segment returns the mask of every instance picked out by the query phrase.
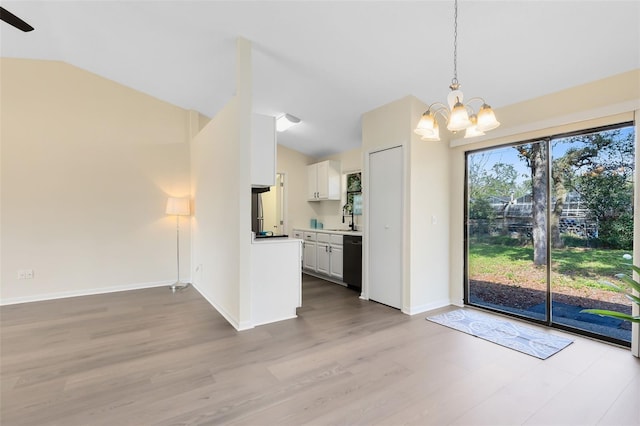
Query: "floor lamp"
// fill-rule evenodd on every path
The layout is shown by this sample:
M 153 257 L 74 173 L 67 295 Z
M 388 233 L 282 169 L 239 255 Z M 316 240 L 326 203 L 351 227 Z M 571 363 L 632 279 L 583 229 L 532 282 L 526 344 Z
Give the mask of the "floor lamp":
M 179 220 L 180 216 L 190 216 L 190 202 L 189 198 L 179 198 L 169 197 L 167 202 L 166 211 L 167 215 L 176 215 L 176 230 L 177 274 L 177 281 L 170 287 L 173 292 L 177 290 L 183 289 L 190 285 L 188 283 L 184 283 L 180 281 L 180 254 L 179 245 L 180 247 L 179 238 Z

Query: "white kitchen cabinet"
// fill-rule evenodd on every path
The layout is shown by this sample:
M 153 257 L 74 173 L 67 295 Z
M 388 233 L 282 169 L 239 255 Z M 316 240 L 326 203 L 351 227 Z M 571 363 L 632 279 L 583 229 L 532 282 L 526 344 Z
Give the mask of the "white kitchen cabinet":
M 276 151 L 277 147 L 276 140 L 275 117 L 256 114 L 252 114 L 251 127 L 251 182 L 252 186 L 263 187 L 269 187 L 275 185 L 276 167 Z
M 303 268 L 308 269 L 314 271 L 316 270 L 316 262 L 317 250 L 316 243 L 307 241 L 304 241 L 303 246 Z
M 331 244 L 329 248 L 330 248 L 330 268 L 329 273 L 331 276 L 340 280 L 343 280 L 343 246 Z
M 317 272 L 328 275 L 341 280 L 343 275 L 343 248 L 342 235 L 317 232 Z
M 309 201 L 318 201 L 317 194 L 318 196 L 317 185 L 317 164 L 307 165 L 308 181 L 308 193 L 307 197 Z
M 308 176 L 308 201 L 334 200 L 341 200 L 341 176 L 340 163 L 336 161 L 327 160 L 325 161 L 313 164 L 307 166 Z
M 330 262 L 329 275 L 336 279 L 343 280 L 343 235 L 330 234 L 330 244 L 329 248 L 330 256 Z
M 330 275 L 330 254 L 329 250 L 330 246 L 327 242 L 317 242 L 317 256 L 316 271 L 323 274 Z
M 303 235 L 304 242 L 303 243 L 303 268 L 313 271 L 316 271 L 317 267 L 317 255 L 316 234 L 312 232 L 304 232 Z
M 301 240 L 305 239 L 304 238 L 304 234 L 303 231 L 294 229 L 290 238 Z M 300 255 L 300 263 L 302 268 L 304 268 L 304 241 L 301 246 Z
M 344 277 L 343 270 L 344 255 L 343 234 L 335 232 L 315 232 L 304 230 L 297 230 L 293 229 L 293 237 L 304 239 L 303 250 L 303 270 L 312 275 L 340 284 L 345 285 L 343 281 Z
M 301 245 L 299 241 L 286 239 L 263 239 L 254 241 L 251 245 L 251 266 L 250 270 L 251 290 L 251 322 L 253 326 L 270 323 L 296 317 L 296 308 L 302 305 L 302 289 L 300 259 Z

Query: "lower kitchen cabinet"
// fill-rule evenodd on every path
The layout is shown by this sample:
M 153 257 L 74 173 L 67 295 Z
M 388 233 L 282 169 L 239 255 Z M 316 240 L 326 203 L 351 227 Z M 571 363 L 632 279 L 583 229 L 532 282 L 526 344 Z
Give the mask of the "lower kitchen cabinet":
M 338 279 L 343 280 L 343 245 L 335 245 L 331 244 L 330 247 L 330 265 L 329 274 L 333 277 Z
M 330 245 L 324 242 L 317 242 L 317 251 L 316 272 L 317 272 L 329 275 L 330 271 L 331 254 L 329 251 Z
M 311 232 L 303 232 L 303 268 L 309 270 L 317 270 L 317 255 L 316 234 Z
M 343 235 L 318 232 L 298 231 L 294 230 L 294 235 L 300 236 L 304 239 L 303 250 L 303 270 L 323 278 L 342 283 L 343 279 Z

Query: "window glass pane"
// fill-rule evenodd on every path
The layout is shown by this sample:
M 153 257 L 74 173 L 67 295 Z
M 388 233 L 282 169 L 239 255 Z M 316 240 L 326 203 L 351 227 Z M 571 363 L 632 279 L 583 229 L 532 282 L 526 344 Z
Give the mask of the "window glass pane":
M 467 155 L 467 231 L 468 303 L 539 320 L 546 320 L 547 298 L 547 256 L 546 241 L 547 173 L 548 151 L 546 141 L 498 148 Z
M 631 323 L 619 319 L 582 313 L 582 309 L 604 309 L 631 313 L 631 301 L 603 282 L 616 282 L 615 273 L 625 273 L 631 276 L 631 269 L 623 258 L 624 253 L 632 254 L 633 244 L 633 215 L 634 133 L 632 126 L 556 139 L 552 141 L 552 200 L 551 219 L 553 318 L 556 323 L 616 339 L 631 342 Z

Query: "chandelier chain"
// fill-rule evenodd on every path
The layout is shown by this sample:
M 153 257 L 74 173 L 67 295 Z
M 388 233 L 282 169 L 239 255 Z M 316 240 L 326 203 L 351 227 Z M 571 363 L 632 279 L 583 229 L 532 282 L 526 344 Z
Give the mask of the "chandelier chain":
M 460 83 L 458 83 L 457 74 L 457 27 L 458 13 L 457 0 L 455 0 L 454 3 L 454 56 L 453 54 L 454 60 L 454 76 L 452 80 L 452 85 L 456 85 Z
M 414 130 L 415 133 L 421 136 L 421 140 L 430 141 L 439 141 L 440 137 L 438 121 L 438 114 L 447 120 L 447 129 L 453 133 L 465 130 L 465 138 L 480 136 L 484 135 L 486 131 L 492 130 L 500 126 L 491 107 L 482 98 L 476 97 L 463 104 L 463 95 L 457 77 L 457 58 L 458 16 L 458 0 L 454 0 L 453 60 L 453 77 L 450 87 L 451 91 L 447 97 L 448 106 L 439 102 L 431 103 L 423 114 Z M 483 102 L 477 113 L 470 105 L 474 101 Z

